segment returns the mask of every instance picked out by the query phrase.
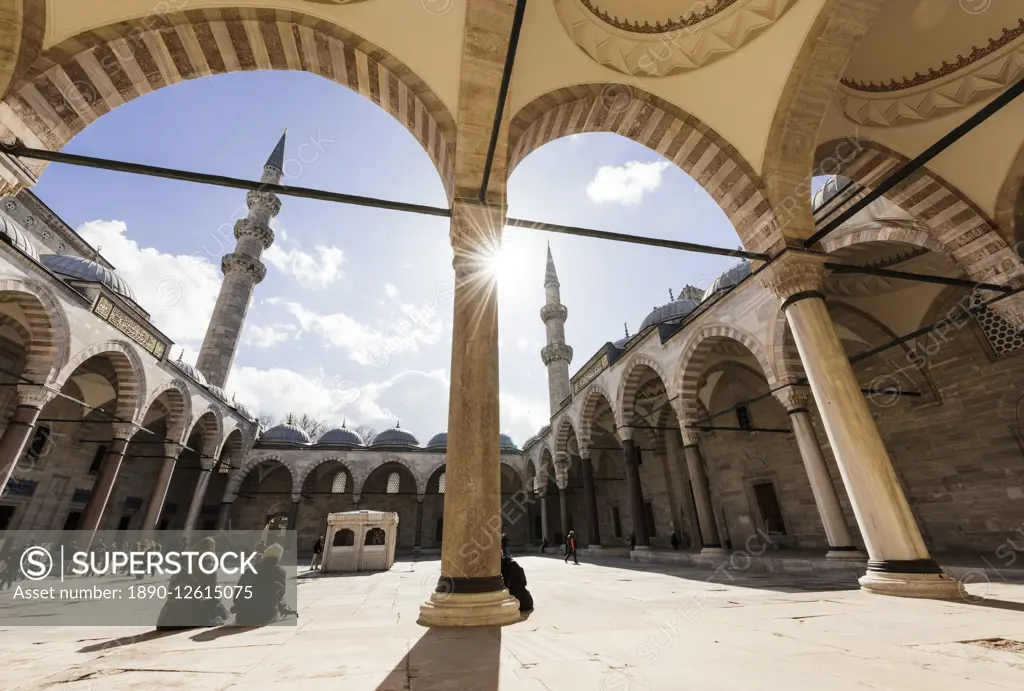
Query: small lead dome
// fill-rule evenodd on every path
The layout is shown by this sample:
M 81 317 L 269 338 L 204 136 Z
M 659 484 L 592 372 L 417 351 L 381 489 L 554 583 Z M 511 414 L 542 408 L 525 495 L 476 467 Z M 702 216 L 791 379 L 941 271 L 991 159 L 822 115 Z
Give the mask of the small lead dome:
M 260 438 L 260 442 L 290 443 L 308 445 L 311 441 L 307 433 L 303 430 L 291 424 L 285 423 L 273 427 L 266 431 Z
M 426 448 L 447 448 L 447 432 L 443 432 L 435 435 L 428 441 Z
M 383 431 L 374 437 L 371 447 L 386 446 L 403 446 L 418 447 L 419 443 L 415 436 L 409 432 L 397 426 L 395 428 Z
M 738 264 L 730 268 L 716 278 L 715 280 L 703 295 L 702 301 L 705 301 L 714 295 L 730 288 L 736 285 L 750 275 L 751 271 L 751 263 L 747 260 L 743 260 Z
M 690 314 L 699 305 L 694 300 L 680 298 L 672 301 L 660 307 L 656 308 L 646 316 L 640 327 L 641 332 L 651 326 L 656 324 L 680 320 Z
M 27 234 L 24 229 L 18 222 L 4 214 L 0 214 L 0 232 L 9 242 L 13 246 L 29 256 L 36 261 L 40 261 L 39 255 L 33 245 L 29 242 Z
M 514 442 L 510 436 L 505 434 L 500 434 L 500 449 L 503 451 L 519 451 L 519 449 Z
M 114 292 L 134 302 L 135 298 L 129 285 L 115 272 L 103 266 L 98 263 L 78 256 L 66 255 L 46 254 L 40 258 L 41 263 L 56 274 L 69 278 L 88 282 L 101 283 Z
M 355 446 L 364 446 L 365 444 L 363 439 L 356 431 L 350 430 L 344 425 L 339 428 L 335 428 L 328 431 L 321 435 L 316 444 L 343 444 Z
M 822 208 L 826 205 L 841 192 L 852 182 L 848 179 L 833 175 L 824 183 L 812 197 L 812 208 L 815 212 Z

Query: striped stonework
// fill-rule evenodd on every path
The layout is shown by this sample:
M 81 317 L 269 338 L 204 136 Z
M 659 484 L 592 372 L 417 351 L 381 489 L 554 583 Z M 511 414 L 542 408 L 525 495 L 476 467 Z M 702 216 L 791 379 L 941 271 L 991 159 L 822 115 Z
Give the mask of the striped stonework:
M 922 223 L 941 246 L 944 253 L 958 264 L 971 279 L 984 282 L 1005 283 L 1024 277 L 1024 266 L 983 211 L 952 185 L 925 167 L 912 174 L 884 196 Z M 815 158 L 816 173 L 824 172 L 822 162 L 830 161 L 828 169 L 843 177 L 853 180 L 870 190 L 908 161 L 906 157 L 870 140 L 861 139 L 856 142 L 856 150 L 850 155 L 839 157 L 833 155 L 837 148 L 848 144 L 847 140 L 828 142 L 819 146 Z
M 329 22 L 291 11 L 225 8 L 156 14 L 87 32 L 52 47 L 39 57 L 19 87 L 6 98 L 2 124 L 24 143 L 59 151 L 71 138 L 94 120 L 120 105 L 159 88 L 193 78 L 230 72 L 262 70 L 293 70 L 314 73 L 351 88 L 381 106 L 403 124 L 424 147 L 449 190 L 453 172 L 454 120 L 438 97 L 410 69 L 378 47 Z
M 569 417 L 565 416 L 558 424 L 555 442 L 556 455 L 568 454 L 568 444 L 571 436 L 577 437 L 577 442 L 579 442 L 575 427 Z
M 183 443 L 185 442 L 184 436 L 191 414 L 191 398 L 186 384 L 179 380 L 172 380 L 156 388 L 150 396 L 140 417 L 143 421 L 147 419 L 151 407 L 159 401 L 162 407 L 168 411 L 166 429 L 167 427 L 167 438 Z
M 739 329 L 722 324 L 704 326 L 690 338 L 681 355 L 675 377 L 675 391 L 678 392 L 677 409 L 681 421 L 694 421 L 700 419 L 698 407 L 701 375 L 716 343 L 721 339 L 730 339 L 744 345 L 760 364 L 765 377 L 772 388 L 777 382 L 775 370 L 760 342 L 753 336 Z
M 584 403 L 581 410 L 579 427 L 580 431 L 580 443 L 589 446 L 593 438 L 593 429 L 599 406 L 602 401 L 608 406 L 617 427 L 619 427 L 619 417 L 616 413 L 612 398 L 604 388 L 596 384 L 590 386 L 585 395 Z
M 203 443 L 198 447 L 192 446 L 193 451 L 197 451 L 201 456 L 200 462 L 204 468 L 211 468 L 214 464 L 223 441 L 223 421 L 216 407 L 210 406 L 201 412 L 192 424 L 188 433 L 185 438 L 185 443 L 188 443 L 189 439 L 198 427 Z
M 48 0 L 1 0 L 0 5 L 0 32 L 3 36 L 0 46 L 0 95 L 4 95 L 11 85 L 18 83 L 42 50 L 46 27 L 46 7 Z
M 509 130 L 510 172 L 530 153 L 546 143 L 568 135 L 587 132 L 614 132 L 640 143 L 675 163 L 702 186 L 726 213 L 748 250 L 761 251 L 775 242 L 779 230 L 775 216 L 766 198 L 761 180 L 741 155 L 721 136 L 692 116 L 673 105 L 635 87 L 621 84 L 596 84 L 565 88 L 543 95 L 524 107 L 514 116 Z
M 21 315 L 10 317 L 19 324 L 24 346 L 27 350 L 26 361 L 22 375 L 25 384 L 46 384 L 52 382 L 68 357 L 70 333 L 63 310 L 46 291 L 33 284 L 20 279 L 6 278 L 0 280 L 0 312 L 6 303 L 19 308 Z
M 641 422 L 635 418 L 635 409 L 637 392 L 642 383 L 650 378 L 650 372 L 655 373 L 660 380 L 670 400 L 673 396 L 670 387 L 673 381 L 666 375 L 660 362 L 646 355 L 640 354 L 631 359 L 625 366 L 620 382 L 617 401 L 623 422 L 627 424 Z
M 116 375 L 117 404 L 114 414 L 120 422 L 126 421 L 139 422 L 141 409 L 146 397 L 144 369 L 140 357 L 132 345 L 121 341 L 106 341 L 89 346 L 71 358 L 56 380 L 53 388 L 62 388 L 79 367 L 94 357 L 108 359 Z

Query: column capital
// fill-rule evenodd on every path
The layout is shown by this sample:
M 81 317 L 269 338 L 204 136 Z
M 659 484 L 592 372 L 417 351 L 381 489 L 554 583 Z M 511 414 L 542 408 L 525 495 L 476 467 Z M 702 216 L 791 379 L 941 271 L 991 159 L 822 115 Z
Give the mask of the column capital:
M 806 411 L 811 397 L 810 387 L 797 385 L 789 385 L 775 391 L 772 393 L 788 412 Z
M 425 494 L 418 493 L 416 499 L 418 503 L 422 504 L 425 498 Z
M 580 445 L 578 451 L 579 451 L 579 455 L 581 459 L 591 459 L 591 450 L 588 446 Z
M 183 444 L 172 442 L 164 442 L 164 449 L 165 457 L 170 458 L 178 458 L 184 447 Z
M 634 432 L 634 428 L 630 426 L 624 426 L 620 427 L 616 430 L 618 434 L 622 441 L 631 440 L 633 439 Z
M 140 428 L 140 426 L 134 423 L 117 422 L 112 424 L 113 438 L 116 439 L 121 439 L 129 442 L 135 434 Z
M 758 276 L 763 287 L 785 301 L 797 295 L 809 293 L 821 293 L 824 285 L 824 264 L 825 258 L 823 254 L 794 250 L 786 250 L 781 254 L 776 256 L 771 262 Z
M 453 266 L 458 273 L 476 273 L 487 268 L 490 261 L 500 249 L 501 235 L 505 220 L 506 208 L 502 206 L 484 204 L 476 200 L 455 199 L 451 208 L 450 242 L 454 252 Z
M 40 409 L 53 399 L 57 395 L 58 391 L 43 386 L 22 384 L 17 386 L 17 393 L 18 405 L 36 407 Z
M 302 498 L 302 493 L 300 492 L 298 493 L 292 493 L 291 496 L 291 500 L 293 504 L 301 502 Z
M 684 446 L 694 446 L 699 444 L 700 438 L 700 431 L 694 428 L 685 427 L 681 430 L 681 434 Z

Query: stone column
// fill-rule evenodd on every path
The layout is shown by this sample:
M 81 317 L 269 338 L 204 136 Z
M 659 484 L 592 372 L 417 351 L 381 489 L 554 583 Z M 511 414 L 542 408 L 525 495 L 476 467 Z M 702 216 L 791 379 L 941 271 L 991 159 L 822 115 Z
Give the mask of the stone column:
M 18 385 L 17 390 L 17 402 L 16 407 L 0 439 L 0 492 L 1 494 L 16 467 L 32 437 L 35 427 L 43 406 L 51 400 L 58 393 L 42 386 L 28 385 Z
M 88 501 L 82 515 L 78 530 L 94 532 L 98 529 L 130 440 L 138 429 L 136 425 L 128 423 L 116 423 L 112 425 L 114 437 L 108 447 L 106 455 L 102 463 Z
M 165 457 L 163 461 L 154 486 L 151 492 L 142 524 L 142 531 L 151 531 L 156 529 L 164 504 L 178 456 L 183 448 L 181 444 L 173 443 L 164 443 Z
M 201 512 L 205 497 L 205 493 L 211 477 L 213 468 L 213 464 L 209 464 L 201 461 L 201 470 L 190 504 L 183 530 L 187 533 L 193 530 Z
M 589 546 L 594 547 L 601 545 L 598 510 L 597 509 L 596 489 L 592 464 L 590 456 L 590 449 L 582 447 L 580 448 L 583 482 Z
M 621 444 L 624 456 L 625 472 L 629 493 L 633 530 L 636 537 L 636 547 L 642 549 L 650 549 L 650 540 L 646 525 L 643 496 L 636 446 L 632 438 L 632 428 L 620 428 L 619 432 L 623 437 Z
M 436 592 L 421 606 L 420 623 L 429 626 L 490 626 L 507 624 L 520 620 L 518 601 L 506 591 L 500 572 L 501 549 L 500 544 L 501 514 L 497 281 L 491 260 L 499 249 L 505 209 L 456 198 L 452 204 L 451 237 L 455 275 L 448 435 L 441 574 Z
M 226 500 L 221 503 L 219 510 L 216 527 L 216 530 L 221 531 L 228 529 L 231 509 L 233 504 L 233 500 Z
M 711 499 L 709 483 L 699 448 L 699 438 L 696 432 L 684 428 L 683 435 L 683 446 L 697 513 L 701 539 L 703 548 L 700 554 L 711 555 L 722 555 L 727 554 L 720 541 L 714 510 Z
M 534 540 L 533 503 L 535 500 L 534 492 L 527 490 L 527 501 L 525 507 L 527 522 L 527 544 L 532 544 Z
M 547 501 L 546 492 L 539 493 L 541 512 L 541 528 L 542 532 L 541 537 L 541 543 L 550 536 L 548 521 Z
M 299 512 L 301 501 L 301 497 L 297 497 L 293 496 L 291 510 L 288 517 L 288 529 L 298 531 L 298 524 Z
M 824 300 L 824 255 L 786 249 L 761 274 L 761 284 L 779 297 L 846 488 L 869 555 L 867 573 L 860 580 L 863 589 L 877 593 L 917 597 L 959 597 L 959 584 L 944 574 L 929 554 L 855 375 L 834 328 Z
M 810 417 L 808 405 L 811 393 L 805 387 L 790 386 L 776 391 L 775 395 L 786 408 L 792 422 L 794 433 L 829 544 L 827 558 L 843 560 L 862 560 L 867 558 L 855 545 L 845 518 Z
M 414 549 L 414 553 L 420 553 L 422 545 L 422 531 L 423 509 L 424 495 L 417 495 L 417 500 L 415 524 Z
M 565 487 L 559 487 L 559 513 L 561 530 L 563 542 L 563 544 L 569 531 L 568 522 L 567 499 L 567 491 Z

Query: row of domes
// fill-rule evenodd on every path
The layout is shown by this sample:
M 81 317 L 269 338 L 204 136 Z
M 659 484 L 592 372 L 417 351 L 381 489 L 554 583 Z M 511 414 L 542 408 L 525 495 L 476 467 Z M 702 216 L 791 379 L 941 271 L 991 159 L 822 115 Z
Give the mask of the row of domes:
M 420 447 L 419 441 L 412 433 L 397 426 L 379 433 L 367 444 L 357 431 L 351 430 L 343 423 L 342 427 L 329 430 L 316 439 L 315 445 L 342 445 L 373 448 L 378 447 L 397 447 L 424 448 L 430 450 L 447 448 L 447 433 L 440 433 L 433 436 L 425 447 Z M 260 442 L 306 445 L 314 444 L 307 432 L 287 421 L 270 428 L 259 437 Z M 502 451 L 519 451 L 514 442 L 508 435 L 502 434 L 500 438 L 500 447 Z

